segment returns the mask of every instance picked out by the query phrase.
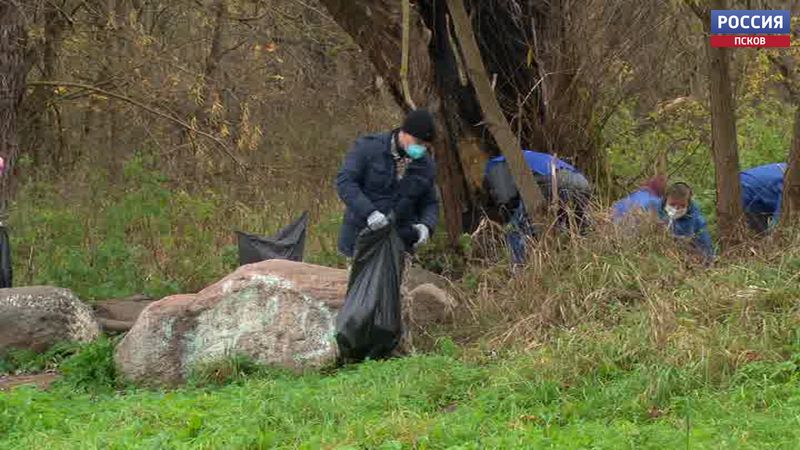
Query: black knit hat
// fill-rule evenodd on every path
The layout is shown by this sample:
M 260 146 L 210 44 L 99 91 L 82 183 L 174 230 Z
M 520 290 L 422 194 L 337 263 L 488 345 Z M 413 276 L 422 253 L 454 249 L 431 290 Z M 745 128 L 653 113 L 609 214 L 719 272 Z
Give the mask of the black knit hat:
M 425 142 L 431 142 L 435 139 L 436 131 L 433 117 L 426 109 L 416 109 L 407 114 L 402 125 L 401 130 Z

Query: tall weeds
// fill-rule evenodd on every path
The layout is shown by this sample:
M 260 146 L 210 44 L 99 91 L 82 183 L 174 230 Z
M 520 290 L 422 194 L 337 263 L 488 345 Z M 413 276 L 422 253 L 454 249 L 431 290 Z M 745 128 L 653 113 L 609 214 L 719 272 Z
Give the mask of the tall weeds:
M 530 243 L 528 264 L 513 271 L 504 263 L 472 267 L 463 294 L 465 306 L 458 329 L 494 348 L 510 346 L 531 349 L 546 343 L 573 370 L 596 369 L 611 361 L 612 365 L 631 367 L 639 364 L 696 365 L 709 380 L 722 380 L 743 365 L 759 360 L 782 360 L 800 351 L 799 317 L 800 303 L 800 229 L 751 243 L 746 250 L 726 256 L 710 268 L 702 264 L 682 242 L 677 242 L 655 223 L 633 227 L 619 227 L 602 220 L 590 235 Z

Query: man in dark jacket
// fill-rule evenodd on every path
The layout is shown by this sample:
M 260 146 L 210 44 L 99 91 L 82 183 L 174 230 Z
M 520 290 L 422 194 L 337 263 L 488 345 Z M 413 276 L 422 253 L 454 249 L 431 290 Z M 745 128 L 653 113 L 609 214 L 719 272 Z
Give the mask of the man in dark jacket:
M 435 127 L 432 115 L 424 110 L 414 110 L 407 115 L 401 127 L 390 132 L 363 136 L 357 139 L 346 156 L 336 181 L 339 196 L 346 206 L 343 223 L 340 232 L 338 248 L 346 257 L 352 257 L 357 236 L 366 226 L 375 231 L 388 225 L 390 212 L 395 214 L 395 225 L 409 252 L 428 241 L 438 222 L 438 199 L 434 182 L 436 174 L 435 163 L 428 154 L 428 149 L 435 136 Z

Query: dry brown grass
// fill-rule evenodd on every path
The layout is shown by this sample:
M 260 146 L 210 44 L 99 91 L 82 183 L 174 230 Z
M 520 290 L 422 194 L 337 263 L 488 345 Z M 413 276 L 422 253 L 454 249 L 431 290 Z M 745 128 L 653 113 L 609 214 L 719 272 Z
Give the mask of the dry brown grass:
M 749 244 L 748 251 L 726 255 L 711 268 L 703 265 L 654 223 L 636 229 L 614 226 L 602 217 L 593 232 L 584 237 L 576 236 L 531 244 L 528 263 L 513 274 L 506 263 L 471 267 L 461 295 L 465 306 L 459 322 L 459 338 L 495 348 L 515 348 L 530 349 L 549 343 L 569 354 L 567 358 L 579 366 L 582 357 L 588 366 L 597 367 L 591 360 L 611 351 L 615 360 L 652 361 L 678 365 L 702 363 L 708 373 L 719 376 L 753 360 L 781 358 L 796 337 L 800 292 L 800 233 L 788 232 Z M 484 235 L 496 240 L 500 229 Z M 502 243 L 497 245 L 493 252 L 503 253 Z M 476 244 L 483 254 L 492 252 Z

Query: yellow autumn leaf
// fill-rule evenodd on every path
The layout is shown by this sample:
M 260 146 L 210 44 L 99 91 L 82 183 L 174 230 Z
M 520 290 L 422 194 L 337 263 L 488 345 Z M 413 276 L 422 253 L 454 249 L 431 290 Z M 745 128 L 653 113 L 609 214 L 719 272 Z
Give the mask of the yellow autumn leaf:
M 217 117 L 219 117 L 222 113 L 224 109 L 223 105 L 218 101 L 220 100 L 215 100 L 212 104 L 211 108 L 211 112 L 212 116 Z

